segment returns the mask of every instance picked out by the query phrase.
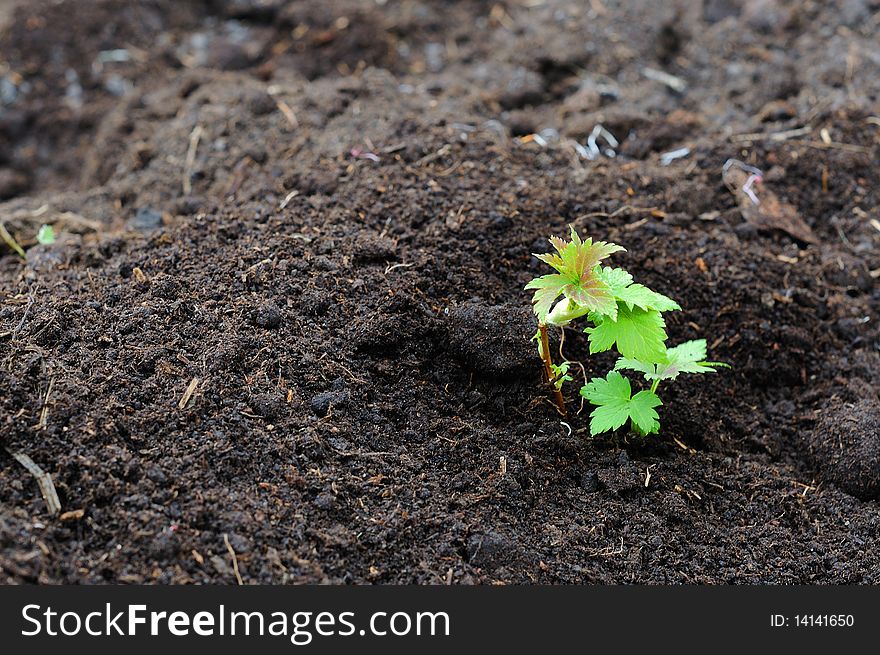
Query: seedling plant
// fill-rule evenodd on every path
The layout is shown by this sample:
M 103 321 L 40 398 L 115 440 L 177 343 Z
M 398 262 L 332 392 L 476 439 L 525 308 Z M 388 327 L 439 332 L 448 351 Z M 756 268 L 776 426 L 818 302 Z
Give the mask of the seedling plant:
M 564 415 L 563 384 L 572 380 L 569 370 L 571 362 L 554 363 L 549 349 L 548 328 L 567 326 L 579 319 L 585 320 L 591 355 L 615 349 L 620 357 L 605 378 L 593 378 L 581 388 L 580 395 L 596 407 L 591 412 L 590 430 L 593 435 L 621 428 L 628 420 L 633 431 L 643 436 L 659 432 L 660 427 L 657 409 L 663 403 L 657 393 L 661 383 L 674 380 L 682 373 L 707 374 L 727 364 L 706 361 L 707 348 L 705 339 L 688 341 L 668 348 L 664 312 L 681 310 L 677 302 L 634 281 L 626 270 L 601 264 L 611 255 L 625 249 L 615 244 L 581 238 L 572 226 L 569 241 L 554 236 L 549 240 L 555 252 L 534 255 L 554 269 L 554 273 L 538 277 L 527 284 L 526 289 L 533 290 L 533 309 L 538 321 L 538 331 L 535 335 L 546 378 L 552 387 L 557 406 Z M 634 393 L 630 380 L 621 371 L 640 373 L 648 387 Z

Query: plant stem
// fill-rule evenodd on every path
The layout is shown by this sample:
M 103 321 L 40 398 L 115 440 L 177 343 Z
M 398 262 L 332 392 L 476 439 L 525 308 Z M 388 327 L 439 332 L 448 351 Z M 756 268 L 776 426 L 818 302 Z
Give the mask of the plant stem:
M 659 379 L 655 379 L 652 384 L 651 389 L 651 393 L 656 393 L 656 391 L 659 385 L 660 381 Z
M 560 390 L 553 385 L 554 379 L 554 375 L 552 367 L 552 361 L 549 348 L 549 343 L 547 327 L 545 324 L 539 324 L 540 344 L 540 354 L 544 365 L 544 369 L 546 380 L 553 386 L 555 402 L 559 411 L 563 416 L 567 416 L 565 405 L 564 398 Z
M 26 259 L 26 255 L 24 251 L 11 234 L 7 230 L 1 221 L 0 224 L 0 238 L 4 242 L 21 257 Z

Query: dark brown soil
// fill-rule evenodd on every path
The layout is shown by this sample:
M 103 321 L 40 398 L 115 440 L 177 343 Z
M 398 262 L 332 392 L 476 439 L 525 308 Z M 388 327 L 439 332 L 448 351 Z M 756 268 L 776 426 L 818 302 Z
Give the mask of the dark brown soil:
M 235 582 L 227 540 L 245 582 L 588 583 L 880 583 L 880 332 L 880 117 L 880 3 L 868 0 L 841 3 L 715 0 L 698 3 L 341 1 L 67 1 L 2 3 L 0 56 L 0 216 L 28 254 L 0 250 L 0 439 L 0 579 L 9 582 Z M 590 437 L 574 384 L 567 391 L 570 430 L 556 414 L 542 385 L 525 283 L 544 266 L 530 255 L 569 225 L 628 248 L 616 261 L 684 306 L 667 321 L 672 342 L 705 336 L 713 357 L 734 367 L 706 379 L 683 379 L 665 388 L 659 437 Z M 721 168 L 732 156 L 764 169 L 760 210 L 726 187 Z M 34 479 L 7 452 L 25 452 L 54 479 L 64 514 L 50 517 Z M 617 156 L 587 161 L 575 152 L 598 123 L 618 138 Z M 587 358 L 584 335 L 569 330 L 564 349 L 593 375 L 608 370 L 610 357 Z M 36 229 L 53 222 L 61 236 L 53 246 L 35 245 Z M 675 75 L 688 86 L 673 90 L 645 68 Z M 683 146 L 690 154 L 663 166 L 660 154 Z M 545 145 L 526 135 L 548 129 Z

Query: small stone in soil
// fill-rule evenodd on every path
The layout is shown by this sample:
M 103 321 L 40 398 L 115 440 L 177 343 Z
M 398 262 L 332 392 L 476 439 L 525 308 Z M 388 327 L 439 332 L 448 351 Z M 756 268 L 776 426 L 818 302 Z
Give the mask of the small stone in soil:
M 250 549 L 250 542 L 246 537 L 231 531 L 228 535 L 229 542 L 233 549 L 237 553 L 247 553 Z
M 337 407 L 345 404 L 348 399 L 348 392 L 344 391 L 330 391 L 320 393 L 312 397 L 310 401 L 310 407 L 315 414 L 321 417 L 327 416 L 330 411 L 331 407 Z
M 347 439 L 340 437 L 332 436 L 327 438 L 327 442 L 333 449 L 341 452 L 345 452 L 350 449 L 351 445 Z
M 492 569 L 518 559 L 516 544 L 504 535 L 490 531 L 485 533 L 475 534 L 469 538 L 467 548 L 468 558 L 471 564 L 483 568 Z
M 164 472 L 160 466 L 154 464 L 148 468 L 147 473 L 147 477 L 152 481 L 158 485 L 163 485 L 167 482 L 167 478 Z
M 259 306 L 253 311 L 252 321 L 254 325 L 268 329 L 274 329 L 280 326 L 282 321 L 282 314 L 280 309 L 273 303 L 269 302 Z
M 588 493 L 593 493 L 599 491 L 601 487 L 600 481 L 598 475 L 594 470 L 590 472 L 586 472 L 581 476 L 580 483 L 581 488 Z
M 161 228 L 163 224 L 161 212 L 148 207 L 141 207 L 136 212 L 135 216 L 127 221 L 127 227 L 132 230 L 143 232 L 147 232 Z
M 163 532 L 156 536 L 150 543 L 148 547 L 148 552 L 151 557 L 157 560 L 162 560 L 175 556 L 179 550 L 179 543 L 177 538 L 172 534 Z
M 319 509 L 327 511 L 332 510 L 336 504 L 336 497 L 331 493 L 324 492 L 319 494 L 313 501 L 313 505 Z
M 253 396 L 250 403 L 253 410 L 259 415 L 268 420 L 275 420 L 283 413 L 285 402 L 276 394 L 260 394 Z

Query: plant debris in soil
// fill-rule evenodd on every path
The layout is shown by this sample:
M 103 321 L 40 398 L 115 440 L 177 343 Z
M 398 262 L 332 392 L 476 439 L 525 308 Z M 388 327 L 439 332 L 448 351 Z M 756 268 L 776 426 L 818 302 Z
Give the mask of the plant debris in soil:
M 702 3 L 357 1 L 95 2 L 39 1 L 0 4 L 0 218 L 26 257 L 0 243 L 0 581 L 87 583 L 858 583 L 880 583 L 880 369 L 877 278 L 880 272 L 880 115 L 880 5 L 869 0 L 829 3 L 776 0 L 707 0 Z M 578 413 L 577 384 L 565 388 L 570 417 L 562 423 L 542 382 L 526 283 L 543 267 L 530 253 L 547 251 L 546 235 L 566 235 L 569 223 L 586 235 L 628 246 L 616 259 L 638 279 L 675 297 L 684 308 L 667 320 L 671 342 L 707 337 L 711 359 L 733 365 L 710 380 L 682 380 L 665 395 L 660 436 L 589 438 L 588 411 Z M 587 356 L 586 336 L 570 329 L 562 347 L 592 378 L 614 362 Z M 49 512 L 37 481 L 9 452 L 25 455 L 55 486 L 61 513 Z M 760 170 L 760 181 L 724 177 L 728 158 Z M 54 243 L 37 243 L 40 226 L 53 225 Z

